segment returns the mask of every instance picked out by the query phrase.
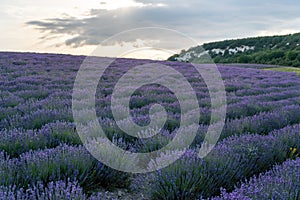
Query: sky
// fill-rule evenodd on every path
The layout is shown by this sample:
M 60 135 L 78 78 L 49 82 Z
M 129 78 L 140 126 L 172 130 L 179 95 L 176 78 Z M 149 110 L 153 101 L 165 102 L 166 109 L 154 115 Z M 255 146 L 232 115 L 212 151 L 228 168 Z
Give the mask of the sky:
M 300 1 L 294 0 L 254 0 L 250 1 L 232 0 L 216 0 L 212 1 L 202 0 L 83 0 L 1 0 L 0 9 L 0 51 L 39 52 L 90 55 L 98 48 L 99 56 L 148 58 L 153 59 L 164 59 L 183 48 L 187 48 L 202 43 L 227 39 L 272 35 L 280 35 L 300 32 Z M 156 29 L 150 29 L 144 27 L 156 27 Z M 188 41 L 187 37 L 196 42 Z

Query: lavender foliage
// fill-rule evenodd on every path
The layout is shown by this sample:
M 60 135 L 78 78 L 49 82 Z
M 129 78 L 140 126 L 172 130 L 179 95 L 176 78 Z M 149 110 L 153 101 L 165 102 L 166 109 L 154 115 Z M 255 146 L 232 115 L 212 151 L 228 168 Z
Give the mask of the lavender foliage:
M 295 160 L 289 160 L 285 162 L 281 165 L 277 165 L 271 170 L 265 173 L 261 174 L 257 177 L 252 177 L 248 182 L 242 183 L 240 187 L 235 189 L 232 193 L 226 193 L 226 189 L 222 189 L 222 195 L 219 197 L 213 198 L 213 200 L 251 199 L 256 200 L 262 200 L 273 199 L 284 200 L 288 199 L 292 200 L 296 200 L 300 198 L 300 157 Z
M 300 77 L 290 73 L 259 70 L 259 66 L 252 68 L 224 65 L 217 66 L 224 81 L 227 94 L 227 105 L 226 123 L 217 146 L 208 157 L 202 159 L 196 158 L 196 152 L 203 140 L 209 124 L 216 122 L 211 117 L 211 100 L 204 80 L 189 63 L 159 62 L 162 64 L 169 65 L 184 75 L 190 83 L 198 98 L 201 115 L 198 134 L 185 156 L 172 165 L 158 172 L 138 177 L 111 169 L 95 159 L 82 146 L 73 123 L 72 110 L 72 89 L 78 69 L 85 57 L 65 55 L 25 53 L 8 53 L 2 52 L 0 58 L 0 199 L 100 199 L 106 196 L 100 192 L 90 197 L 90 192 L 103 188 L 128 187 L 132 179 L 131 189 L 144 193 L 153 199 L 189 199 L 219 195 L 220 188 L 226 189 L 228 193 L 222 192 L 224 198 L 233 195 L 246 199 L 248 195 L 255 199 L 268 197 L 279 198 L 274 192 L 282 192 L 283 197 L 298 198 L 299 194 L 294 192 L 292 185 L 297 185 L 297 173 L 294 179 L 284 175 L 286 171 L 296 169 L 290 166 L 293 161 L 276 168 L 272 175 L 268 171 L 265 178 L 257 178 L 243 184 L 244 190 L 234 189 L 235 185 L 239 185 L 241 181 L 271 169 L 274 165 L 284 162 L 287 158 L 294 159 L 299 158 L 300 88 Z M 166 88 L 156 85 L 148 85 L 139 89 L 132 95 L 130 103 L 130 113 L 135 123 L 146 126 L 149 122 L 149 108 L 155 103 L 162 105 L 168 113 L 168 118 L 162 130 L 157 136 L 146 139 L 139 139 L 129 136 L 119 128 L 113 118 L 110 106 L 111 95 L 116 82 L 128 70 L 137 65 L 148 63 L 155 63 L 160 61 L 117 59 L 105 73 L 98 86 L 96 97 L 96 112 L 105 133 L 112 142 L 124 149 L 136 152 L 147 152 L 159 149 L 171 141 L 180 124 L 180 105 L 175 95 Z M 257 184 L 264 190 L 250 193 Z M 276 185 L 271 181 L 285 180 Z
M 266 136 L 251 134 L 238 137 L 237 136 L 228 138 L 221 142 L 217 146 L 207 157 L 202 160 L 195 157 L 196 152 L 187 153 L 182 159 L 173 165 L 154 173 L 150 174 L 145 181 L 138 179 L 135 182 L 136 185 L 151 185 L 150 190 L 141 188 L 148 193 L 151 199 L 191 199 L 203 197 L 206 198 L 219 194 L 219 188 L 225 188 L 229 191 L 233 189 L 235 184 L 254 175 L 267 170 L 277 163 L 281 163 L 289 158 L 289 147 L 300 148 L 300 126 L 296 125 L 275 131 Z

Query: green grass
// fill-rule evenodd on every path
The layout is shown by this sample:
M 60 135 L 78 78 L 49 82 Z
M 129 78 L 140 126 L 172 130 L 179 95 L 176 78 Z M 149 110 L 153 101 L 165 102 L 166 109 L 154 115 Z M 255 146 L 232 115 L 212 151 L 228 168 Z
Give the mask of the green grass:
M 279 71 L 283 72 L 292 72 L 296 73 L 296 75 L 300 76 L 300 68 L 292 67 L 280 67 L 276 68 L 267 68 L 263 70 L 267 70 Z

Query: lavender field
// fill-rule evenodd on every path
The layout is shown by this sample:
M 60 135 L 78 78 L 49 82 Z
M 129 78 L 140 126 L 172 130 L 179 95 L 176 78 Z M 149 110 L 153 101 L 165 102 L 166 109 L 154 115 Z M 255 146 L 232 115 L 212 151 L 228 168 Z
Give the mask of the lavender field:
M 147 63 L 160 63 L 170 66 L 185 76 L 196 92 L 200 108 L 200 122 L 197 134 L 192 144 L 183 156 L 172 165 L 154 172 L 143 174 L 131 174 L 112 169 L 94 158 L 86 149 L 77 133 L 72 112 L 72 92 L 77 72 L 85 57 L 81 56 L 23 53 L 0 53 L 0 200 L 19 199 L 25 200 L 38 199 L 89 199 L 93 200 L 100 199 L 189 199 L 284 199 L 296 200 L 300 198 L 300 77 L 292 73 L 261 70 L 258 64 L 254 68 L 223 65 L 218 66 L 226 88 L 227 104 L 226 123 L 216 146 L 205 158 L 198 158 L 197 153 L 203 141 L 209 125 L 215 119 L 211 119 L 211 100 L 206 84 L 191 64 L 185 63 L 127 59 L 116 59 L 107 70 L 98 85 L 96 97 L 96 111 L 98 119 L 107 137 L 121 148 L 135 152 L 150 152 L 161 148 L 171 141 L 180 123 L 180 105 L 174 94 L 165 87 L 158 85 L 146 85 L 135 91 L 130 102 L 130 112 L 134 122 L 142 126 L 150 123 L 149 112 L 151 105 L 158 103 L 167 110 L 168 117 L 160 134 L 152 138 L 139 139 L 125 134 L 117 125 L 113 117 L 110 105 L 111 96 L 114 86 L 124 73 L 135 66 Z

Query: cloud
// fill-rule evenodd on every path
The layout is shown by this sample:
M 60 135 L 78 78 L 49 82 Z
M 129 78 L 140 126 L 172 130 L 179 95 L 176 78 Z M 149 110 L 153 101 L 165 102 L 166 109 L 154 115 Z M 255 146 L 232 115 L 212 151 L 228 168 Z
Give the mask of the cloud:
M 91 9 L 88 16 L 84 18 L 69 17 L 32 21 L 26 23 L 29 25 L 34 26 L 39 30 L 45 33 L 50 37 L 53 35 L 68 35 L 70 38 L 65 41 L 65 45 L 75 47 L 87 45 L 97 45 L 106 39 L 125 30 L 144 27 L 155 26 L 173 29 L 180 31 L 196 39 L 200 42 L 229 38 L 252 36 L 267 32 L 279 33 L 285 30 L 295 31 L 300 30 L 300 15 L 298 11 L 300 2 L 291 0 L 283 1 L 278 0 L 266 1 L 261 1 L 255 0 L 247 2 L 238 0 L 232 0 L 224 1 L 218 0 L 214 1 L 200 0 L 179 1 L 179 0 L 140 0 L 136 3 L 142 3 L 142 6 L 125 7 L 111 10 L 95 9 Z M 139 39 L 146 39 L 149 35 L 128 35 L 119 39 L 118 43 L 127 42 L 135 42 Z M 161 34 L 160 39 L 162 41 L 168 39 L 168 35 Z

